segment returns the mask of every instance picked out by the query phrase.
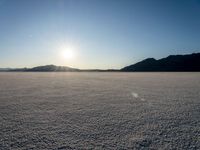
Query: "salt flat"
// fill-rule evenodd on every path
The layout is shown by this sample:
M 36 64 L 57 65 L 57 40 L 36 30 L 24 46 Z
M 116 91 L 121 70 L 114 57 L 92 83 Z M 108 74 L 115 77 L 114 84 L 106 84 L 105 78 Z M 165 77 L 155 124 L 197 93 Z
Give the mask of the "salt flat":
M 112 149 L 200 149 L 200 73 L 0 73 L 0 149 L 4 150 L 9 149 Z

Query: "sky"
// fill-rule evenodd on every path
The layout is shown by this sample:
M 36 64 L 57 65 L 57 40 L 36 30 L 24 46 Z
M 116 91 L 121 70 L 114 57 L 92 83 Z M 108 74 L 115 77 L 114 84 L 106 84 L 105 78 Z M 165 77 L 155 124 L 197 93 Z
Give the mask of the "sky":
M 121 68 L 127 65 L 133 64 L 146 58 L 153 57 L 157 59 L 165 57 L 172 54 L 184 54 L 200 52 L 200 0 L 0 0 L 0 68 L 9 67 L 15 68 L 24 67 L 35 67 L 33 66 L 52 64 L 73 67 L 83 69 L 90 69 L 94 68 L 101 69 Z

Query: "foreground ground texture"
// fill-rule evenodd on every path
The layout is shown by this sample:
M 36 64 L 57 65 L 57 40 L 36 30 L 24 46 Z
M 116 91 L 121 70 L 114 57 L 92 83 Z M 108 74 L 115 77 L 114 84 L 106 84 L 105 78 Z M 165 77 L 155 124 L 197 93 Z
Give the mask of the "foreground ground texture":
M 15 149 L 78 149 L 175 149 L 200 149 L 200 73 L 0 73 L 0 150 Z

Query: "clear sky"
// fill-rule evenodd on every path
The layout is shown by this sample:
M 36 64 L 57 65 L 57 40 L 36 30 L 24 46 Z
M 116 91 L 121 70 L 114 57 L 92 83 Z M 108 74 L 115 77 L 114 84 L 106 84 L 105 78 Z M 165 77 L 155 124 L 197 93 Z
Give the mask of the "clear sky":
M 200 52 L 200 0 L 0 0 L 0 67 L 31 67 L 41 65 L 51 64 L 69 66 L 79 68 L 120 68 L 136 62 L 148 57 L 161 58 L 171 54 L 183 54 L 196 52 Z

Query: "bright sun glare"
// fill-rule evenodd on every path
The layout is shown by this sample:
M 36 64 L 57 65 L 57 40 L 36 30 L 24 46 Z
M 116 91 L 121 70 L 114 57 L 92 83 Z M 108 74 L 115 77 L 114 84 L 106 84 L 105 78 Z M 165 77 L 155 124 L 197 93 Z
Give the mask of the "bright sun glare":
M 75 55 L 73 51 L 69 50 L 66 50 L 62 52 L 62 54 L 63 58 L 68 59 L 74 59 Z
M 75 59 L 75 55 L 76 57 L 75 52 L 71 47 L 70 49 L 69 47 L 64 49 L 61 51 L 61 57 L 68 60 L 71 60 Z

